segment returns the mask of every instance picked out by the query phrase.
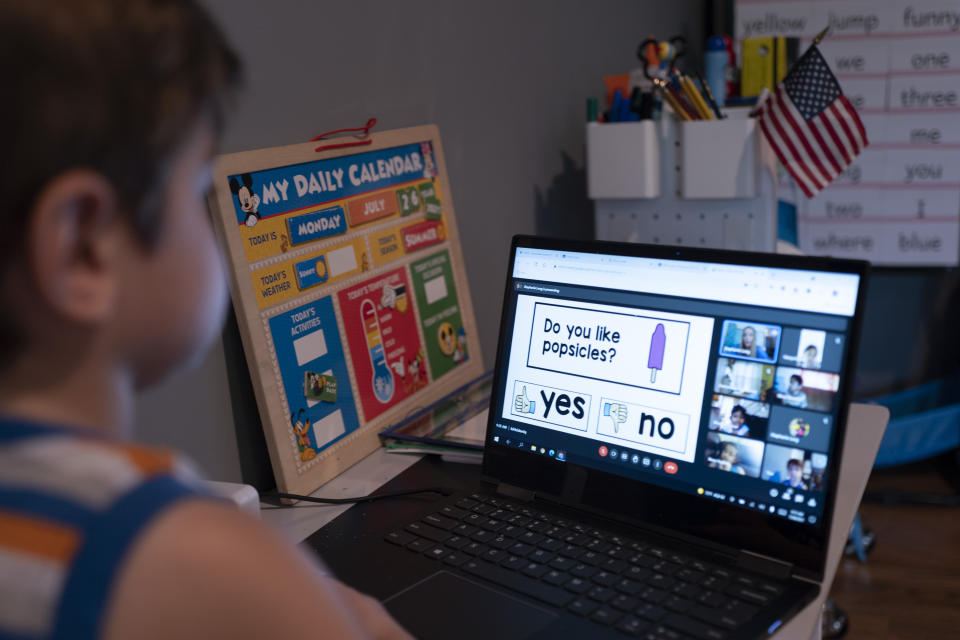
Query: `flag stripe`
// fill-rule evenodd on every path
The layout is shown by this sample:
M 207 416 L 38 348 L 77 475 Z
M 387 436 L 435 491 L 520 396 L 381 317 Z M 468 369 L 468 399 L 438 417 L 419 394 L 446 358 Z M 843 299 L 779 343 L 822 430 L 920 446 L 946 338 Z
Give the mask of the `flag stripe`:
M 857 152 L 850 146 L 849 141 L 842 138 L 838 132 L 840 126 L 834 113 L 828 109 L 823 112 L 819 117 L 829 132 L 833 140 L 840 148 L 846 163 L 849 164 L 854 158 Z
M 821 114 L 810 122 L 811 128 L 818 132 L 818 139 L 830 152 L 831 161 L 835 162 L 842 170 L 849 162 L 848 155 L 842 144 L 831 129 L 827 125 L 825 121 L 825 114 Z
M 845 121 L 843 114 L 839 108 L 835 108 L 837 105 L 831 105 L 831 107 L 825 110 L 824 114 L 829 114 L 830 120 L 838 132 L 838 136 L 844 141 L 846 148 L 850 151 L 851 159 L 859 153 L 859 145 L 857 140 L 849 126 Z
M 782 125 L 782 121 L 786 119 L 781 106 L 780 96 L 782 93 L 780 88 L 777 89 L 777 99 L 772 104 L 771 112 L 775 117 L 771 119 L 771 123 L 784 141 L 798 169 L 804 172 L 815 186 L 817 190 L 822 189 L 821 185 L 825 183 L 825 178 L 821 176 L 804 152 L 802 154 L 802 149 L 798 149 L 792 130 L 788 130 Z
M 867 146 L 868 143 L 866 131 L 861 120 L 857 117 L 850 118 L 851 119 L 860 135 L 861 149 Z M 854 107 L 843 94 L 839 97 L 843 104 L 845 114 L 855 114 L 856 112 Z
M 784 167 L 788 167 L 791 163 L 791 158 L 788 151 L 780 138 L 768 123 L 770 122 L 768 110 L 768 104 L 764 104 L 760 111 L 757 118 L 758 124 L 780 162 Z M 806 193 L 809 189 L 806 176 L 798 173 L 794 178 Z M 787 169 L 792 176 L 795 173 L 792 168 Z
M 793 165 L 792 157 L 787 153 L 779 136 L 769 128 L 768 123 L 771 121 L 767 117 L 758 119 L 760 127 L 778 158 L 781 163 L 794 178 L 807 197 L 812 197 L 815 192 L 807 177 L 803 173 L 796 171 Z
M 784 119 L 792 128 L 804 151 L 823 179 L 822 186 L 826 186 L 837 174 L 826 167 L 821 160 L 820 156 L 810 144 L 809 137 L 810 128 L 793 104 L 789 97 L 785 95 L 779 106 L 784 115 Z
M 789 160 L 788 165 L 792 167 L 791 174 L 796 174 L 803 175 L 807 182 L 811 190 L 815 191 L 819 189 L 818 184 L 818 180 L 811 170 L 801 162 L 799 154 L 780 122 L 778 116 L 779 110 L 775 108 L 779 98 L 775 95 L 770 101 L 770 105 L 769 110 L 770 114 L 769 123 L 774 131 L 776 131 Z
M 789 148 L 784 140 L 777 132 L 772 125 L 772 121 L 768 118 L 763 123 L 767 137 L 776 144 L 777 156 L 782 164 L 805 193 L 810 194 L 816 193 L 818 189 L 817 185 L 810 178 L 800 167 L 795 156 L 791 153 Z
M 832 170 L 831 179 L 835 178 L 843 170 L 842 159 L 841 155 L 828 138 L 824 138 L 819 128 L 820 124 L 820 118 L 819 116 L 806 123 L 809 132 L 814 138 L 817 144 L 822 151 L 824 156 L 829 163 Z
M 855 154 L 859 152 L 859 148 L 858 141 L 846 120 L 843 113 L 838 109 L 836 109 L 836 105 L 834 104 L 827 110 L 834 111 L 838 122 L 845 135 L 849 141 Z

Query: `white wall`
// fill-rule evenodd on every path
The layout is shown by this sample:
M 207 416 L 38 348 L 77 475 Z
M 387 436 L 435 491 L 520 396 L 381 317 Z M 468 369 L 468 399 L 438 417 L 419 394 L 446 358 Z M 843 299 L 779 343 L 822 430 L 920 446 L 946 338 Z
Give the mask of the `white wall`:
M 303 142 L 321 131 L 364 124 L 368 117 L 377 116 L 381 130 L 436 122 L 440 129 L 486 367 L 492 366 L 495 353 L 506 256 L 511 235 L 519 233 L 590 237 L 593 214 L 585 195 L 583 132 L 586 98 L 603 96 L 602 76 L 631 69 L 637 44 L 651 33 L 665 38 L 681 32 L 692 42 L 700 42 L 703 0 L 677 0 L 667 3 L 633 0 L 398 0 L 304 1 L 206 0 L 206 4 L 223 27 L 245 64 L 246 82 L 221 144 L 224 152 Z M 174 446 L 191 454 L 215 479 L 240 480 L 240 469 L 222 346 L 218 345 L 199 369 L 140 396 L 138 438 Z

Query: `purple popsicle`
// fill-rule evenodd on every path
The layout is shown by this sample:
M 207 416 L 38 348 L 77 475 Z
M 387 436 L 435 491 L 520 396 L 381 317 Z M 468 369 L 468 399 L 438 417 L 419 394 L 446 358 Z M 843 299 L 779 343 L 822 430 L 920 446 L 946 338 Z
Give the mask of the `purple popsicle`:
M 647 366 L 651 369 L 651 383 L 655 382 L 657 371 L 662 370 L 666 338 L 664 325 L 660 322 L 656 327 L 652 336 Z

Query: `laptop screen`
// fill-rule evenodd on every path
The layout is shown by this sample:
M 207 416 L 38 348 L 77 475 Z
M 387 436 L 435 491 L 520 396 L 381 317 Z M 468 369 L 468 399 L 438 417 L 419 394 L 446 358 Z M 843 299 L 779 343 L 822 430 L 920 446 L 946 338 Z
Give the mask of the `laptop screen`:
M 571 243 L 528 242 L 516 241 L 508 283 L 487 445 L 495 452 L 519 455 L 517 465 L 539 457 L 551 469 L 567 464 L 690 497 L 695 511 L 711 502 L 710 515 L 750 511 L 788 538 L 815 547 L 823 540 L 832 487 L 846 378 L 852 373 L 849 357 L 862 276 L 847 263 L 844 271 L 810 267 L 814 263 L 772 256 L 766 266 L 759 254 L 684 251 L 595 243 L 585 251 Z

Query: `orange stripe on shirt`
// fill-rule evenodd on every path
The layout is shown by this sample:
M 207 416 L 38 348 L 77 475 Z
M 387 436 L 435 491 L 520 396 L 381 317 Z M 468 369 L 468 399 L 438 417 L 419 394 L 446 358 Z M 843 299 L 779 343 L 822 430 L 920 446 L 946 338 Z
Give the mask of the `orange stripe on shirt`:
M 172 470 L 174 461 L 174 452 L 170 450 L 160 450 L 128 445 L 118 445 L 114 450 L 126 458 L 146 476 L 168 473 Z
M 72 559 L 80 541 L 79 536 L 75 529 L 44 520 L 7 511 L 0 510 L 0 547 L 33 555 L 56 561 L 66 562 Z

